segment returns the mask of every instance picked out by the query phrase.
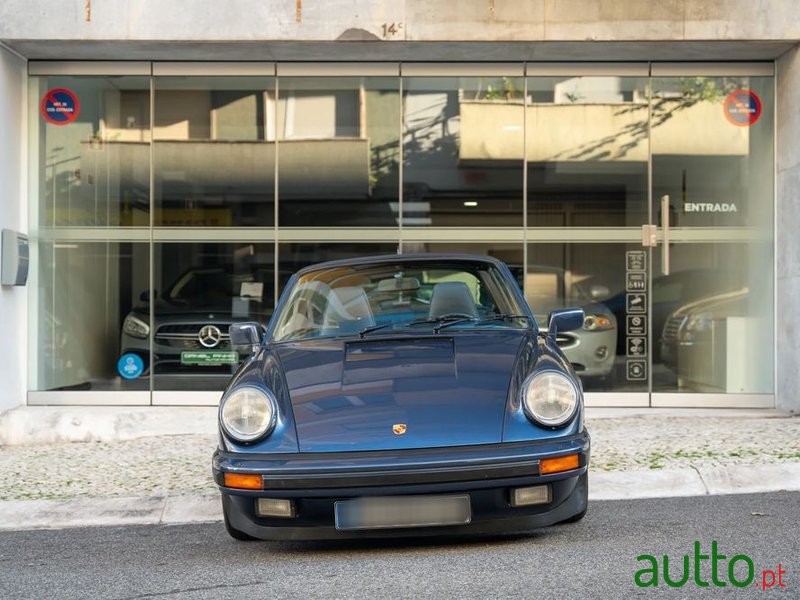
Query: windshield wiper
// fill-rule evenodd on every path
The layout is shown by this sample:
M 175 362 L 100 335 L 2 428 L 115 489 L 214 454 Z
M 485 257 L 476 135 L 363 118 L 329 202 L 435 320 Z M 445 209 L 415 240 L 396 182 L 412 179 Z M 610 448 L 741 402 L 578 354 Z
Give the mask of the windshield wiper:
M 440 330 L 451 326 L 470 321 L 479 324 L 494 321 L 504 321 L 518 318 L 530 320 L 532 318 L 527 315 L 503 314 L 499 314 L 482 317 L 464 317 L 450 321 L 441 323 L 434 328 L 433 332 L 438 334 Z
M 456 320 L 452 321 L 453 317 L 446 318 L 428 318 L 415 320 L 403 323 L 389 323 L 376 325 L 368 327 L 359 331 L 359 336 L 363 339 L 369 333 L 397 325 L 405 328 L 416 325 L 432 323 L 438 325 L 434 330 L 437 334 L 439 326 L 447 325 L 464 320 L 463 318 L 457 317 Z
M 416 320 L 400 324 L 396 323 L 389 323 L 376 325 L 365 328 L 359 331 L 359 337 L 363 339 L 367 335 L 372 332 L 377 331 L 397 325 L 400 325 L 405 328 L 416 325 L 432 323 L 436 325 L 431 332 L 438 334 L 440 330 L 458 324 L 471 321 L 477 324 L 495 321 L 503 321 L 515 319 L 524 319 L 531 320 L 531 316 L 519 314 L 499 314 L 482 317 L 455 317 L 429 318 Z
M 390 327 L 395 325 L 395 323 L 386 323 L 367 327 L 363 329 L 358 332 L 359 337 L 363 339 L 368 334 L 375 331 Z

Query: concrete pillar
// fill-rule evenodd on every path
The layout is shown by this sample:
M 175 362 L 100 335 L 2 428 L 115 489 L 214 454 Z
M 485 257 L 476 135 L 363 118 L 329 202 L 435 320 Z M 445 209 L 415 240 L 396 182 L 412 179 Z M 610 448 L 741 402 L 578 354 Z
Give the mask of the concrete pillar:
M 27 174 L 25 169 L 27 150 L 26 138 L 27 126 L 26 62 L 0 46 L 0 134 L 3 138 L 0 148 L 0 228 L 7 228 L 27 232 Z M 0 413 L 25 402 L 27 355 L 27 288 L 1 286 L 0 291 L 0 343 L 3 349 L 0 359 Z
M 777 176 L 777 287 L 776 291 L 777 351 L 777 379 L 776 383 L 777 407 L 787 412 L 800 413 L 800 309 L 800 216 L 800 111 L 797 106 L 800 95 L 800 47 L 795 47 L 780 57 L 777 62 L 777 126 L 776 130 L 777 148 L 776 160 Z

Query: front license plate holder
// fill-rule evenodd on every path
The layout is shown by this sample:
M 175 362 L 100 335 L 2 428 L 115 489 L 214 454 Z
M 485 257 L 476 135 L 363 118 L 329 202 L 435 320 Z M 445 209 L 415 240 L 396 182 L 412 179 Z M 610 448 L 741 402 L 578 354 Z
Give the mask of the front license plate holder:
M 384 529 L 465 525 L 471 523 L 471 512 L 470 497 L 466 495 L 433 495 L 425 496 L 412 495 L 406 496 L 365 497 L 338 501 L 334 504 L 336 530 Z
M 229 351 L 219 351 L 202 350 L 198 351 L 183 351 L 181 354 L 181 365 L 206 366 L 236 365 L 239 361 L 239 357 L 237 352 Z

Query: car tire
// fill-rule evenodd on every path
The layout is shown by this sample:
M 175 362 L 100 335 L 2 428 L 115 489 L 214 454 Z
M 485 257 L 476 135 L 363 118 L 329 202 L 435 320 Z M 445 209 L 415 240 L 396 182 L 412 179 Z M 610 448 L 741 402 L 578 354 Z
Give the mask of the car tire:
M 584 509 L 580 512 L 558 523 L 558 525 L 580 522 L 579 521 L 584 518 L 588 509 L 588 473 L 584 473 L 579 479 L 578 486 L 582 487 L 583 489 L 582 493 L 584 497 L 583 499 Z
M 227 508 L 223 507 L 223 512 L 224 522 L 225 528 L 228 534 L 233 538 L 239 541 L 257 541 L 257 538 L 254 537 L 233 527 L 230 522 L 228 514 Z

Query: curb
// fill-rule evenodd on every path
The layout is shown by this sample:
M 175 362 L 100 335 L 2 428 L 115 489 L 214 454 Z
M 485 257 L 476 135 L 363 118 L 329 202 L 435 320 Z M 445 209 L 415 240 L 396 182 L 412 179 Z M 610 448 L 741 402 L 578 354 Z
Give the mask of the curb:
M 76 527 L 148 525 L 169 525 L 221 521 L 222 515 L 219 493 L 213 495 L 97 498 L 77 498 L 62 500 L 29 500 L 0 502 L 0 530 L 58 529 Z
M 103 526 L 160 525 L 218 522 L 222 520 L 221 504 L 219 493 L 205 495 L 97 498 L 79 498 L 63 500 L 29 500 L 0 502 L 0 531 Z M 800 462 L 778 465 L 747 465 L 728 467 L 706 467 L 666 470 L 607 472 L 591 472 L 589 500 L 593 501 L 779 492 L 784 491 L 800 491 Z

